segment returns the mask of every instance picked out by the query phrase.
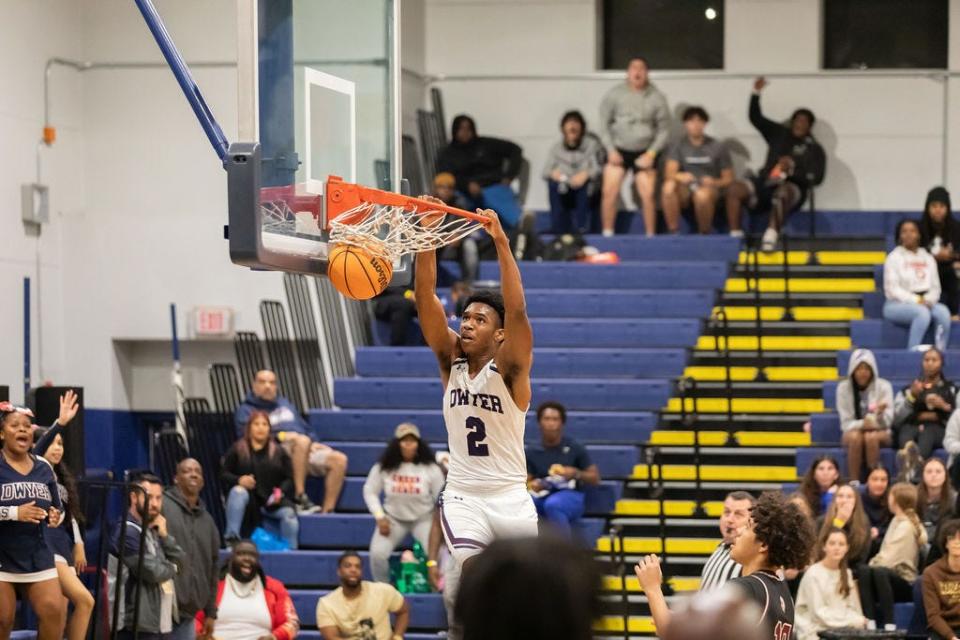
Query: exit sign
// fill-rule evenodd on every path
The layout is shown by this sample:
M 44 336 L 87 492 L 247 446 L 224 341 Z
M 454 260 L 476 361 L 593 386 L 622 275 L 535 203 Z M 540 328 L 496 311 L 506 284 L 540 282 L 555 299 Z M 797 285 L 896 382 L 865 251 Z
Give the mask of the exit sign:
M 229 307 L 211 307 L 204 306 L 195 308 L 193 312 L 194 332 L 196 336 L 217 337 L 232 337 L 234 332 L 234 310 Z

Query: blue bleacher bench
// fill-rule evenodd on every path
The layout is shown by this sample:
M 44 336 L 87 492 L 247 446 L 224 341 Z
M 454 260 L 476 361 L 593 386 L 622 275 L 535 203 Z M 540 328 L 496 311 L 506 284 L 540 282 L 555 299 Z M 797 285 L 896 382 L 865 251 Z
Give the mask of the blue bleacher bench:
M 396 426 L 402 422 L 412 422 L 418 426 L 423 437 L 433 442 L 441 442 L 448 439 L 440 408 L 429 410 L 357 409 L 313 409 L 308 411 L 308 418 L 316 440 L 333 443 L 346 440 L 370 440 L 385 442 L 392 437 Z M 653 412 L 569 411 L 564 433 L 583 443 L 645 443 L 657 424 Z M 534 404 L 527 414 L 525 438 L 528 443 L 539 439 Z
M 722 260 L 710 261 L 622 262 L 618 264 L 588 264 L 573 262 L 529 262 L 525 261 L 518 263 L 525 289 L 563 288 L 568 289 L 635 289 L 641 284 L 643 288 L 669 291 L 679 289 L 705 289 L 713 291 L 723 286 L 727 277 L 728 263 Z M 478 279 L 499 281 L 499 264 L 495 261 L 482 261 L 480 266 Z M 458 273 L 460 268 L 454 263 L 444 263 L 443 267 L 454 273 Z
M 534 348 L 532 378 L 596 377 L 651 378 L 674 378 L 682 375 L 686 362 L 686 350 L 679 348 Z M 363 377 L 391 376 L 402 377 L 438 377 L 438 367 L 436 357 L 429 349 L 422 347 L 361 347 L 356 350 L 356 365 L 357 375 Z
M 911 380 L 921 374 L 922 353 L 902 348 L 878 349 L 872 350 L 877 361 L 877 366 L 882 377 L 889 380 L 894 379 L 904 379 Z M 944 361 L 946 378 L 953 380 L 960 380 L 960 350 L 948 350 L 945 354 Z M 839 350 L 837 354 L 837 366 L 841 376 L 846 376 L 851 350 Z
M 666 380 L 582 379 L 573 380 L 560 378 L 552 379 L 539 378 L 532 381 L 533 404 L 548 400 L 562 400 L 568 408 L 579 410 L 628 410 L 651 411 L 658 410 L 666 404 L 671 390 L 671 383 Z M 436 377 L 424 378 L 339 378 L 335 381 L 334 396 L 335 404 L 340 407 L 434 409 L 441 403 L 444 397 L 441 381 Z M 511 402 L 510 398 L 502 398 L 501 402 Z
M 544 317 L 562 318 L 595 317 L 599 314 L 607 318 L 698 318 L 708 316 L 712 310 L 715 291 L 707 289 L 678 289 L 667 294 L 661 289 L 525 289 L 527 313 L 531 318 Z M 637 286 L 646 286 L 641 280 Z
M 855 320 L 850 322 L 850 332 L 852 344 L 858 347 L 863 347 L 873 349 L 902 349 L 906 347 L 908 331 L 906 326 L 902 326 L 880 319 L 868 319 L 864 320 Z M 951 334 L 948 349 L 960 349 L 960 322 L 952 322 L 951 327 Z M 925 342 L 933 344 L 932 328 L 926 335 Z
M 442 599 L 442 594 L 436 593 L 428 594 L 409 594 L 405 595 L 410 608 L 410 627 L 416 629 L 443 629 L 447 628 L 446 614 Z M 327 594 L 329 590 L 291 590 L 290 594 L 302 625 L 309 627 L 316 627 L 316 606 L 319 598 Z

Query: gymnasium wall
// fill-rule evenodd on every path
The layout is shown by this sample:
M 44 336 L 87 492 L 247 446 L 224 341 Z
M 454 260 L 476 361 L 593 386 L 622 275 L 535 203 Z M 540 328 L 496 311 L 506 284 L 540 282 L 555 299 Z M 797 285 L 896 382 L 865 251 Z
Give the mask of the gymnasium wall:
M 753 81 L 729 74 L 814 73 L 815 77 L 774 78 L 764 94 L 763 107 L 772 118 L 786 118 L 799 104 L 812 108 L 818 116 L 816 133 L 828 154 L 828 178 L 818 193 L 818 206 L 833 209 L 919 209 L 928 187 L 943 180 L 942 134 L 945 90 L 950 92 L 947 184 L 960 188 L 960 78 L 952 78 L 949 85 L 916 72 L 912 77 L 843 78 L 820 72 L 820 0 L 726 0 L 725 71 L 654 77 L 675 112 L 690 104 L 703 104 L 711 114 L 710 133 L 719 139 L 734 138 L 745 146 L 739 158 L 755 169 L 763 160 L 764 144 L 747 120 L 747 104 Z M 595 123 L 602 93 L 623 78 L 622 72 L 596 73 L 597 19 L 594 0 L 427 0 L 426 56 L 428 73 L 444 78 L 435 83 L 443 90 L 448 118 L 462 111 L 476 116 L 480 133 L 507 137 L 521 144 L 538 177 L 549 146 L 558 138 L 558 118 L 569 107 L 582 110 L 590 124 Z M 951 0 L 951 69 L 960 72 L 960 0 Z M 537 176 L 530 188 L 527 206 L 546 207 L 546 190 Z M 504 80 L 503 75 L 528 77 Z

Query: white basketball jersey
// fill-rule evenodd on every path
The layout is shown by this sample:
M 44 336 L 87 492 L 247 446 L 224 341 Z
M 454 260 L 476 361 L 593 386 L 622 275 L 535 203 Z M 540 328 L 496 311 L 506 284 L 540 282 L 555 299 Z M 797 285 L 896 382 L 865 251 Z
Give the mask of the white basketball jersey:
M 448 435 L 448 445 L 451 456 L 446 485 L 456 491 L 477 494 L 494 493 L 525 486 L 527 474 L 524 446 L 525 414 L 516 405 L 493 360 L 487 363 L 473 379 L 469 377 L 467 358 L 459 358 L 452 365 L 444 398 L 443 413 Z

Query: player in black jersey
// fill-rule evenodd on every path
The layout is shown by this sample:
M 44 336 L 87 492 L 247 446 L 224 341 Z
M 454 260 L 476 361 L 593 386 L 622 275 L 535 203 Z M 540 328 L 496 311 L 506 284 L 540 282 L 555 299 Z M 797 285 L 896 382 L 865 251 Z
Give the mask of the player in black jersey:
M 756 623 L 765 627 L 765 637 L 775 640 L 790 640 L 794 623 L 794 604 L 786 584 L 777 573 L 786 568 L 803 568 L 809 563 L 814 537 L 812 524 L 796 505 L 789 502 L 782 494 L 770 492 L 762 495 L 752 509 L 749 521 L 740 531 L 731 550 L 731 558 L 743 566 L 741 577 L 731 580 L 726 588 L 737 589 L 744 595 L 758 604 L 763 614 Z M 650 609 L 660 638 L 669 625 L 671 616 L 661 589 L 662 576 L 658 556 L 650 555 L 641 559 L 635 570 L 649 602 Z

